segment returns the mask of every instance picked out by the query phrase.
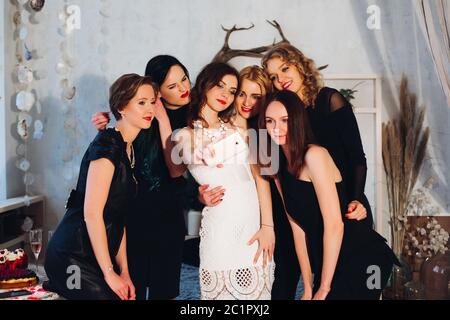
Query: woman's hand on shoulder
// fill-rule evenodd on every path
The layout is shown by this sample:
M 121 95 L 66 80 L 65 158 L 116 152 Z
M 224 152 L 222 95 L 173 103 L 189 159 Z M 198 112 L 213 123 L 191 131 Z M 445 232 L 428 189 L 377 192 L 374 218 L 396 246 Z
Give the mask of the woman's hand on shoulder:
M 93 114 L 91 118 L 91 122 L 97 130 L 101 131 L 102 130 L 106 129 L 106 127 L 110 120 L 109 113 L 110 112 L 98 112 L 94 114 Z
M 155 109 L 154 107 L 155 113 L 155 117 L 158 121 L 159 122 L 168 121 L 170 124 L 169 116 L 168 118 L 167 112 L 161 100 L 161 97 L 159 93 L 156 100 Z

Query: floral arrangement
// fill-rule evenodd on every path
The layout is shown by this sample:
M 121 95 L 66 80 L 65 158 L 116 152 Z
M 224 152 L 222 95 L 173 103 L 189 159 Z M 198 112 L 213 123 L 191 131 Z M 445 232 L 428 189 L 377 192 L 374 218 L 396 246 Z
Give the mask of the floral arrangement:
M 432 256 L 438 253 L 446 254 L 444 253 L 449 250 L 448 246 L 449 234 L 445 229 L 444 230 L 434 217 L 428 217 L 426 225 L 417 228 L 411 232 L 408 232 L 406 236 L 406 243 L 405 248 L 409 257 L 410 256 L 416 255 L 423 258 Z

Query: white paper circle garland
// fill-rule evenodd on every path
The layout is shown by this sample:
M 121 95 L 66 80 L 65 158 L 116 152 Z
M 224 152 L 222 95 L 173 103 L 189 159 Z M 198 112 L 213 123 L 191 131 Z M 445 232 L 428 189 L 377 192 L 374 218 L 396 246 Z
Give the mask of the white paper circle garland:
M 42 10 L 46 0 L 13 0 L 17 9 L 14 13 L 11 20 L 15 27 L 14 33 L 16 43 L 15 50 L 15 54 L 17 66 L 15 70 L 15 76 L 14 80 L 16 89 L 15 104 L 19 112 L 17 119 L 17 133 L 21 141 L 16 150 L 18 157 L 16 164 L 18 170 L 24 172 L 23 181 L 26 187 L 26 198 L 30 192 L 30 187 L 35 181 L 35 177 L 30 171 L 32 165 L 27 156 L 27 145 L 32 134 L 35 139 L 41 139 L 43 135 L 44 127 L 43 123 L 38 119 L 33 122 L 33 118 L 29 113 L 35 105 L 39 115 L 41 112 L 41 106 L 39 102 L 35 84 L 33 83 L 43 77 L 31 68 L 32 60 L 38 58 L 37 50 L 31 50 L 27 45 L 28 39 L 32 31 L 32 23 L 39 23 L 33 21 L 37 12 Z
M 34 95 L 30 92 L 25 91 L 21 91 L 17 94 L 16 99 L 16 105 L 18 109 L 18 110 L 28 112 L 31 110 L 36 100 Z

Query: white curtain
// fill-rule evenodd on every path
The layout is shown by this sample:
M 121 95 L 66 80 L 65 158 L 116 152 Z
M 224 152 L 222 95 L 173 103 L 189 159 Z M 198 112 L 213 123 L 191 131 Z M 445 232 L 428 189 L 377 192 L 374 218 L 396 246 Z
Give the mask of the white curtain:
M 450 0 L 415 0 L 415 7 L 420 26 L 424 34 L 428 44 L 429 49 L 432 55 L 438 76 L 447 100 L 448 107 L 450 107 L 450 29 Z

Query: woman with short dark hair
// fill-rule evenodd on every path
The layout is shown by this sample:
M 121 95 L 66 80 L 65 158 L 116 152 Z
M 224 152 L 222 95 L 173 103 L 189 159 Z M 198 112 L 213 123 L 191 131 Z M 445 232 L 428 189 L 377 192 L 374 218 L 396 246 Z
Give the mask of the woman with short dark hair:
M 135 299 L 135 289 L 129 274 L 127 255 L 127 234 L 125 224 L 126 216 L 130 211 L 131 203 L 137 189 L 137 182 L 134 176 L 135 162 L 133 142 L 141 130 L 150 128 L 154 117 L 154 108 L 157 101 L 157 90 L 151 78 L 129 73 L 119 78 L 110 88 L 110 109 L 117 121 L 115 128 L 111 128 L 100 132 L 89 146 L 82 160 L 77 187 L 72 191 L 66 206 L 67 210 L 65 215 L 48 244 L 45 266 L 45 270 L 49 280 L 44 287 L 58 293 L 65 298 L 81 300 L 108 300 L 115 299 L 128 300 Z

